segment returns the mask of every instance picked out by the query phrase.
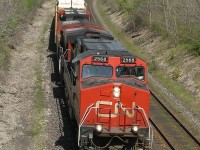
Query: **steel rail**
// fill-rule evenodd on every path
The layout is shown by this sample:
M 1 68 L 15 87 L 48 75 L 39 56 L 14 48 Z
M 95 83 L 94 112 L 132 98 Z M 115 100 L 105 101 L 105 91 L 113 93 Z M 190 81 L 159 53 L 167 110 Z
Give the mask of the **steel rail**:
M 91 0 L 89 0 L 90 6 L 89 4 L 90 13 L 94 21 L 94 23 L 97 23 L 97 21 L 95 17 L 94 18 L 93 10 L 91 6 L 92 4 Z
M 176 150 L 175 149 L 168 139 L 166 137 L 155 123 L 150 117 L 149 119 L 151 123 L 156 129 L 165 141 L 172 150 Z
M 177 117 L 174 116 L 176 115 L 172 115 L 174 114 L 163 104 L 155 94 L 151 91 L 150 92 L 151 94 L 159 103 L 170 115 L 172 117 L 174 117 L 173 118 L 182 128 L 195 142 L 196 144 L 200 146 L 200 143 L 192 133 L 179 121 Z

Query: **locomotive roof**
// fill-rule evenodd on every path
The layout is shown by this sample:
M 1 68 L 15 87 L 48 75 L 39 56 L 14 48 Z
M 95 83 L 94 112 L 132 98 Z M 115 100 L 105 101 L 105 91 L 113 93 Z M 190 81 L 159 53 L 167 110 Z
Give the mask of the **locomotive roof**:
M 82 39 L 82 45 L 84 45 L 87 49 L 88 50 L 112 50 L 121 51 L 125 51 L 125 50 L 122 46 L 122 45 L 117 42 L 113 40 L 101 39 Z
M 70 15 L 77 14 L 75 15 L 80 14 L 86 14 L 86 11 L 82 9 L 78 9 L 68 8 L 69 9 L 64 9 L 65 14 L 68 15 Z
M 77 24 L 90 25 L 99 27 L 101 27 L 96 24 L 91 22 L 89 22 L 86 20 L 72 20 L 70 21 L 61 21 L 61 25 L 64 25 L 62 26 L 67 25 L 72 25 Z
M 86 18 L 87 20 L 88 16 L 87 14 L 89 13 L 85 10 L 81 9 L 68 8 L 64 8 L 66 9 L 62 9 L 58 11 L 64 11 L 63 17 L 64 15 L 65 19 L 68 19 L 76 17 L 79 18 Z
M 94 36 L 100 36 L 98 37 L 107 39 L 111 40 L 114 40 L 113 36 L 111 35 L 110 34 L 108 31 L 101 30 L 88 28 L 80 27 L 81 28 L 65 29 L 63 32 L 66 39 L 66 40 L 70 40 L 73 43 L 74 42 L 78 39 L 85 38 L 86 36 L 90 34 L 94 34 Z
M 131 53 L 127 50 L 123 49 L 125 50 L 118 51 L 120 50 L 91 50 L 85 51 L 85 52 L 78 55 L 72 60 L 72 63 L 75 63 L 82 59 L 83 59 L 89 56 L 96 55 L 102 55 L 106 56 L 105 55 L 118 57 L 127 56 L 132 56 L 137 57 Z

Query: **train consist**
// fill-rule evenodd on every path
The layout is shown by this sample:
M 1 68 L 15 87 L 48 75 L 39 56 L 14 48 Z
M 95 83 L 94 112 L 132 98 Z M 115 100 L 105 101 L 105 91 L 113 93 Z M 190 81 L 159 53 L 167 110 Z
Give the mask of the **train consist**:
M 55 40 L 57 47 L 57 56 L 59 63 L 59 71 L 61 78 L 64 82 L 66 99 L 67 99 L 68 108 L 71 119 L 75 121 L 77 125 L 77 144 L 80 149 L 91 149 L 89 148 L 105 149 L 111 147 L 116 147 L 124 149 L 150 149 L 152 145 L 152 132 L 148 117 L 149 117 L 150 93 L 147 84 L 147 66 L 146 62 L 128 51 L 122 45 L 115 41 L 112 35 L 101 27 L 91 22 L 91 17 L 85 6 L 84 0 L 77 0 L 77 5 L 70 0 L 61 1 L 56 5 L 55 20 Z

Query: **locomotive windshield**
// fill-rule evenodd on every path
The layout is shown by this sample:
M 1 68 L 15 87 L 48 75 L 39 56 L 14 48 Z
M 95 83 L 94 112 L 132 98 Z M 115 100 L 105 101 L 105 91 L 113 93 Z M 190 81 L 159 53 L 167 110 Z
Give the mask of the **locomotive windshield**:
M 144 80 L 144 69 L 143 67 L 139 67 L 133 66 L 135 67 L 130 66 L 132 67 L 126 66 L 118 66 L 116 69 L 116 76 L 119 78 L 136 78 L 140 80 Z
M 83 65 L 82 72 L 82 78 L 84 79 L 90 77 L 112 77 L 112 72 L 113 68 L 111 66 L 107 66 L 91 65 Z

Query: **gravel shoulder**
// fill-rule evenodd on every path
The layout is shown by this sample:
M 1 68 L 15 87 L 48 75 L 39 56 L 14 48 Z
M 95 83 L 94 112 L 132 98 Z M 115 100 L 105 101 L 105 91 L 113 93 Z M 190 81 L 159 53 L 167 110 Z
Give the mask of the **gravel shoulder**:
M 0 70 L 2 76 L 4 77 L 0 79 L 0 149 L 5 150 L 16 150 L 39 149 L 55 149 L 50 147 L 58 140 L 61 135 L 60 128 L 60 121 L 58 115 L 58 109 L 52 93 L 51 82 L 50 65 L 47 64 L 48 62 L 47 52 L 49 40 L 49 31 L 48 29 L 51 24 L 51 19 L 53 18 L 54 4 L 53 0 L 43 3 L 42 7 L 38 9 L 34 18 L 31 23 L 26 25 L 27 27 L 22 30 L 18 34 L 14 36 L 12 42 L 15 48 L 11 53 L 11 59 L 7 71 Z M 41 71 L 41 80 L 38 81 L 41 86 L 41 92 L 45 94 L 44 98 L 45 106 L 39 114 L 41 119 L 37 122 L 38 111 L 34 108 L 37 101 L 36 95 L 38 88 L 37 70 Z M 34 129 L 34 127 L 38 123 L 41 129 Z M 33 130 L 40 132 L 35 135 Z M 50 126 L 53 127 L 50 131 Z M 45 131 L 49 128 L 48 132 Z

